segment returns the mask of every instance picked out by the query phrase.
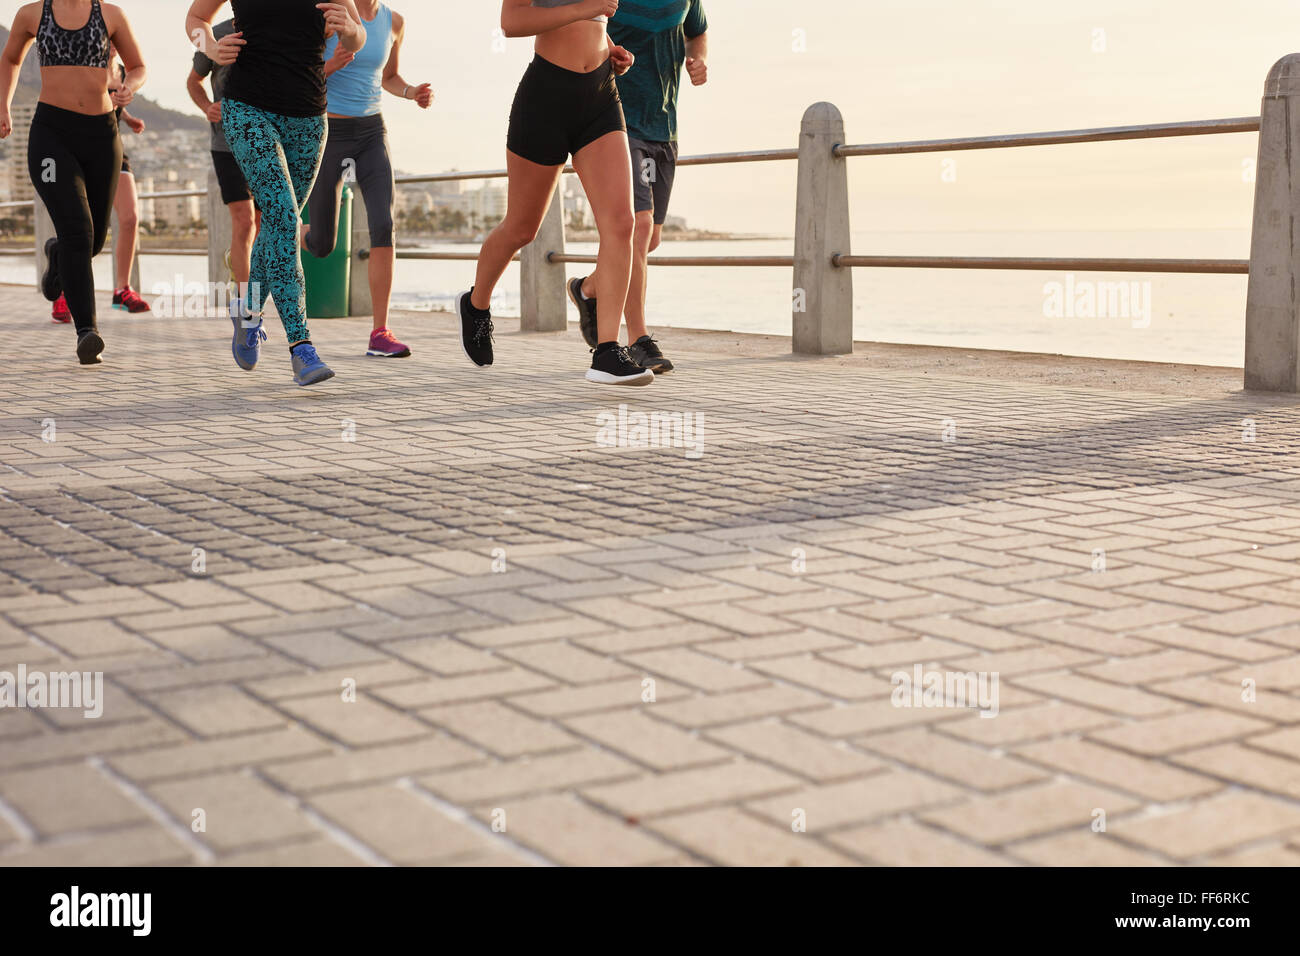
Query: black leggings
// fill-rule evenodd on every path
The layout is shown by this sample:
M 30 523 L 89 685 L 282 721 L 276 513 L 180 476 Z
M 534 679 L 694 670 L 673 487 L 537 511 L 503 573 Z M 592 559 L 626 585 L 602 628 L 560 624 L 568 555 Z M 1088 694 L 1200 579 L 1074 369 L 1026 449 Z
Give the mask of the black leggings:
M 33 117 L 28 146 L 28 165 L 32 181 L 54 224 L 57 236 L 57 261 L 64 294 L 78 332 L 96 326 L 96 314 L 92 259 L 103 249 L 124 158 L 115 114 L 86 115 L 39 103 Z
M 326 145 L 319 173 L 307 206 L 311 225 L 306 245 L 311 254 L 318 258 L 328 257 L 335 248 L 343 182 L 354 181 L 366 208 L 372 248 L 392 247 L 394 243 L 395 184 L 386 128 L 381 114 L 368 117 L 329 118 Z

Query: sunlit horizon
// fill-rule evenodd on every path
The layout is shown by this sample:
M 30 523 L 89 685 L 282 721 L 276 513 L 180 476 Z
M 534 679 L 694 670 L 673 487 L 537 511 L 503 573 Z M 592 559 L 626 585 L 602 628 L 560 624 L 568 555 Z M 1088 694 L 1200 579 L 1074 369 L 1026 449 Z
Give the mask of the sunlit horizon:
M 1168 4 L 1103 1 L 1072 9 L 1021 0 L 920 0 L 864 5 L 843 0 L 824 0 L 794 8 L 774 0 L 705 0 L 710 23 L 710 84 L 682 90 L 681 154 L 793 146 L 804 108 L 822 99 L 835 103 L 843 113 L 849 142 L 875 142 L 1256 115 L 1269 66 L 1300 43 L 1300 6 L 1278 0 L 1258 0 L 1246 9 L 1188 0 L 1171 15 Z M 1245 229 L 1249 225 L 1252 191 L 1244 171 L 1256 152 L 1254 134 L 1202 138 L 952 154 L 914 156 L 850 160 L 854 230 L 940 231 Z M 513 92 L 531 52 L 531 40 L 494 38 L 500 6 L 489 0 L 467 6 L 423 2 L 391 4 L 408 19 L 402 69 L 409 81 L 433 83 L 438 98 L 428 112 L 388 97 L 384 106 L 396 165 L 407 172 L 488 169 L 503 166 L 507 115 Z M 674 211 L 700 228 L 785 235 L 793 230 L 794 164 L 684 169 L 674 196 Z M 173 109 L 193 111 L 184 87 L 191 56 L 182 25 L 189 0 L 124 0 L 152 72 L 144 94 Z M 20 4 L 2 0 L 0 15 L 8 26 Z

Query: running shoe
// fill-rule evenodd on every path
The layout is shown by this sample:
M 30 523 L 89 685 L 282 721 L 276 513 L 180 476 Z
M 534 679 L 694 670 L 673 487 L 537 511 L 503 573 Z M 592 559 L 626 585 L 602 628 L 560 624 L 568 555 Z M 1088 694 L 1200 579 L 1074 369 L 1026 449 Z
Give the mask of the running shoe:
M 396 358 L 402 358 L 410 356 L 411 352 L 407 346 L 396 339 L 387 327 L 386 327 L 372 332 L 368 349 L 366 353 L 367 357 Z
M 466 355 L 477 367 L 487 367 L 492 365 L 494 360 L 493 347 L 493 335 L 494 329 L 490 311 L 482 311 L 474 308 L 470 302 L 471 292 L 465 292 L 458 298 L 458 310 L 461 322 L 461 342 Z
M 334 377 L 334 373 L 319 357 L 311 343 L 303 342 L 293 347 L 291 351 L 294 380 L 299 386 L 307 386 L 321 382 Z
M 597 302 L 595 298 L 586 298 L 582 293 L 581 289 L 586 277 L 572 279 L 568 284 L 568 290 L 570 298 L 578 309 L 580 330 L 589 348 L 595 349 L 598 344 L 597 309 Z
M 654 338 L 648 335 L 644 335 L 627 348 L 633 362 L 644 368 L 649 369 L 657 375 L 671 372 L 674 368 L 673 363 L 663 355 Z
M 64 296 L 60 295 L 54 302 L 52 310 L 52 321 L 56 323 L 65 324 L 72 322 L 72 317 Z
M 151 311 L 150 307 L 129 285 L 115 291 L 113 299 L 113 308 L 127 311 L 132 314 L 137 314 Z
M 58 264 L 58 238 L 51 238 L 45 243 L 44 250 L 47 260 L 47 267 L 41 278 L 41 289 L 43 294 L 48 301 L 54 302 L 62 295 L 63 291 Z
M 261 343 L 267 340 L 267 334 L 262 327 L 262 319 L 258 317 L 255 324 L 244 324 L 252 322 L 252 318 L 242 319 L 237 315 L 231 315 L 234 331 L 232 341 L 232 354 L 236 362 L 242 369 L 249 371 L 254 368 L 260 357 Z
M 629 355 L 627 349 L 612 343 L 594 350 L 591 368 L 586 373 L 586 379 L 591 382 L 601 384 L 627 386 L 643 386 L 651 384 L 655 377 L 653 372 L 636 364 Z
M 104 342 L 95 328 L 89 328 L 78 332 L 76 351 L 80 364 L 85 365 L 101 364 L 102 361 L 100 357 L 104 349 Z

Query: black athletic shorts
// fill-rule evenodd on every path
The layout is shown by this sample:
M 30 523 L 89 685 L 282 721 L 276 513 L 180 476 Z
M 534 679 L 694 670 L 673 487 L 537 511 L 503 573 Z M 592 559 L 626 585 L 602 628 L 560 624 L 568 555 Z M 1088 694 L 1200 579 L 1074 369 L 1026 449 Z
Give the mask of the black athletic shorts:
M 217 177 L 223 202 L 227 206 L 236 202 L 252 200 L 253 196 L 251 190 L 241 169 L 233 154 L 229 152 L 212 151 L 213 164 Z
M 121 173 L 123 174 L 132 175 L 133 173 L 128 156 L 124 155 L 121 168 Z
M 546 166 L 564 165 L 569 157 L 608 133 L 627 130 L 624 115 L 612 67 L 609 60 L 590 73 L 578 73 L 564 69 L 539 56 L 535 56 L 520 82 L 511 111 L 507 145 L 510 151 L 530 161 Z
M 634 138 L 629 139 L 633 174 L 634 212 L 654 211 L 654 224 L 663 225 L 666 219 L 673 186 L 678 155 L 678 148 L 676 142 L 649 142 Z

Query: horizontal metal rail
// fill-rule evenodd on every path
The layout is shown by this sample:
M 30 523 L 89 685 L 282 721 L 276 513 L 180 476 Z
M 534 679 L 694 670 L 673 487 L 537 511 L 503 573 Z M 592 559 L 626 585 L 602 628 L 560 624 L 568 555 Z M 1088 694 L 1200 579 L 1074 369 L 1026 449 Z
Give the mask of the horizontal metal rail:
M 1235 259 L 1076 258 L 1054 257 L 859 256 L 836 254 L 831 261 L 834 266 L 848 268 L 897 268 L 973 270 L 1054 271 L 1196 274 L 1249 274 L 1249 260 Z M 648 264 L 658 266 L 695 267 L 764 267 L 793 268 L 793 256 L 651 256 Z M 478 261 L 477 252 L 444 252 L 397 248 L 396 255 L 399 259 L 431 261 Z M 198 256 L 206 254 L 202 249 L 142 248 L 139 254 L 155 256 Z M 551 252 L 545 258 L 552 263 L 597 264 L 595 255 L 562 254 Z M 512 261 L 520 261 L 518 253 Z
M 855 157 L 956 151 L 1119 141 L 1219 134 L 1258 132 L 1260 128 L 1260 116 L 1225 119 L 1019 134 L 858 145 L 837 146 L 833 151 L 836 157 Z
M 965 257 L 941 256 L 870 256 L 836 255 L 832 257 L 832 264 L 840 267 L 1008 270 L 1123 272 L 1199 274 L 1249 274 L 1249 260 L 1231 259 L 1083 258 Z
M 678 158 L 676 166 L 718 165 L 739 163 L 798 160 L 798 149 L 772 149 L 721 153 L 702 154 Z M 400 185 L 507 178 L 508 172 L 504 169 L 474 171 L 400 175 L 395 177 L 395 182 Z M 571 174 L 577 171 L 569 164 L 564 167 L 564 173 Z
M 397 259 L 436 261 L 476 261 L 480 258 L 478 252 L 442 252 L 412 249 L 405 249 L 398 247 L 395 252 Z M 362 258 L 369 258 L 369 250 L 361 252 Z M 512 257 L 512 261 L 519 261 L 520 255 L 516 254 Z
M 776 267 L 793 268 L 794 256 L 650 256 L 649 264 L 659 266 L 723 266 L 746 267 Z M 546 260 L 551 263 L 564 263 L 597 264 L 597 257 L 593 255 L 574 255 L 551 252 L 546 255 Z
M 1237 118 L 1117 127 L 904 142 L 836 146 L 833 153 L 838 157 L 870 156 L 1115 141 L 1232 133 L 1259 132 L 1260 117 Z M 798 149 L 768 149 L 747 151 L 700 154 L 679 158 L 677 166 L 693 166 L 798 160 Z M 507 169 L 470 171 L 399 175 L 394 180 L 401 185 L 507 178 Z M 207 196 L 207 189 L 165 191 L 139 195 L 140 200 L 199 197 Z M 0 209 L 31 207 L 33 200 L 0 202 Z M 571 164 L 563 169 L 567 173 L 576 172 Z

